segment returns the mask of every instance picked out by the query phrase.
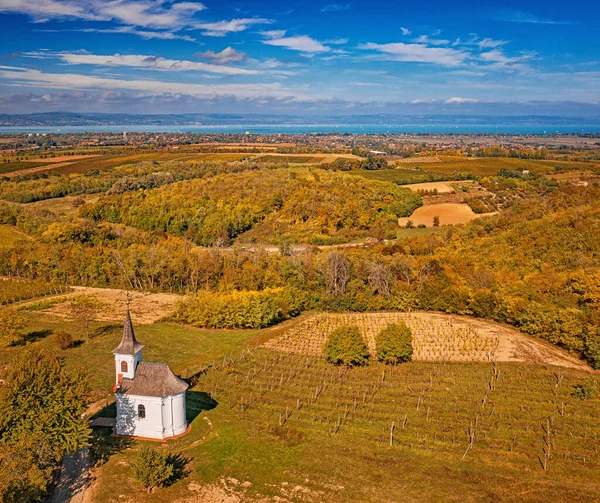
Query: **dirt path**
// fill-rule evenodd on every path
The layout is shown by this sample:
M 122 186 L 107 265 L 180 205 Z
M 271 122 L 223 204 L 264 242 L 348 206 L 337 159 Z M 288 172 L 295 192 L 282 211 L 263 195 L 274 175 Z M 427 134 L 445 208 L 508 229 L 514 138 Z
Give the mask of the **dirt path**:
M 89 482 L 89 476 L 90 462 L 89 447 L 86 446 L 71 454 L 66 455 L 63 459 L 59 481 L 53 492 L 50 503 L 82 503 L 84 499 L 84 494 Z

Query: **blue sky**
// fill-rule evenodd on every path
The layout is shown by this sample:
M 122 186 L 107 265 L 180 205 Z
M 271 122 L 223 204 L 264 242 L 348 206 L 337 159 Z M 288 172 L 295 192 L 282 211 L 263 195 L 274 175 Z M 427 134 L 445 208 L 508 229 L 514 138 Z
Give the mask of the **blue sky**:
M 454 1 L 309 1 L 298 2 L 264 1 L 61 0 L 0 0 L 0 112 L 80 111 L 148 113 L 196 112 L 326 114 L 399 113 L 422 114 L 453 113 L 571 115 L 600 115 L 600 2 L 589 0 L 576 2 L 552 1 L 508 2 Z

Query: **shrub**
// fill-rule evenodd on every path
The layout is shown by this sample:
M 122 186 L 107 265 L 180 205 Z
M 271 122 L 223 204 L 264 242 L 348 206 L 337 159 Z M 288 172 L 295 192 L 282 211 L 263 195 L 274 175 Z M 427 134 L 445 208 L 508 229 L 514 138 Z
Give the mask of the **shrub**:
M 13 310 L 3 309 L 0 312 L 0 347 L 5 347 L 17 344 L 23 342 L 25 338 L 25 334 L 24 329 L 25 325 L 23 319 L 17 315 Z
M 597 384 L 595 380 L 591 378 L 585 379 L 581 382 L 573 386 L 574 389 L 571 395 L 581 400 L 590 399 L 596 397 L 598 393 L 598 389 Z
M 341 364 L 349 366 L 365 365 L 369 357 L 368 349 L 358 327 L 354 326 L 340 326 L 329 335 L 326 345 L 325 352 L 327 361 L 334 364 Z
M 72 336 L 68 332 L 62 331 L 58 331 L 60 332 L 55 333 L 53 337 L 54 342 L 59 349 L 64 350 L 74 346 L 75 341 L 74 341 Z
M 134 477 L 139 481 L 147 488 L 150 493 L 154 487 L 165 487 L 174 482 L 178 475 L 178 471 L 174 461 L 179 457 L 161 451 L 155 448 L 144 446 L 138 453 L 133 468 Z
M 412 346 L 412 333 L 405 323 L 401 322 L 396 324 L 390 324 L 380 332 L 376 338 L 377 358 L 378 360 L 387 364 L 394 364 L 408 361 L 411 359 L 413 351 Z
M 228 293 L 214 293 L 203 291 L 185 300 L 178 308 L 175 314 L 175 320 L 184 322 L 201 328 L 261 328 L 269 326 L 291 317 L 299 315 L 304 309 L 306 297 L 302 292 L 292 289 L 285 289 L 279 288 L 260 291 L 235 291 Z
M 596 335 L 588 334 L 584 341 L 584 348 L 583 355 L 593 369 L 600 369 L 600 330 Z

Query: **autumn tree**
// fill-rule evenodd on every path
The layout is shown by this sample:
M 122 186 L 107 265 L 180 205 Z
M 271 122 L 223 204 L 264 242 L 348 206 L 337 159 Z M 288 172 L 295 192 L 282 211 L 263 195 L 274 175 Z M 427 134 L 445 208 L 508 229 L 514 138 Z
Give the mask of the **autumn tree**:
M 81 372 L 67 372 L 62 362 L 53 353 L 42 350 L 28 350 L 17 360 L 9 365 L 0 394 L 0 501 L 29 501 L 38 499 L 44 492 L 52 477 L 53 470 L 64 455 L 75 451 L 87 443 L 90 429 L 83 418 L 89 393 L 88 376 Z
M 85 328 L 86 338 L 90 338 L 90 324 L 96 320 L 98 315 L 105 305 L 92 295 L 83 295 L 74 298 L 70 304 L 70 309 L 72 316 L 83 324 Z
M 4 347 L 16 344 L 23 341 L 25 336 L 24 329 L 25 325 L 23 319 L 16 314 L 14 310 L 6 309 L 2 309 L 0 312 L 0 346 Z

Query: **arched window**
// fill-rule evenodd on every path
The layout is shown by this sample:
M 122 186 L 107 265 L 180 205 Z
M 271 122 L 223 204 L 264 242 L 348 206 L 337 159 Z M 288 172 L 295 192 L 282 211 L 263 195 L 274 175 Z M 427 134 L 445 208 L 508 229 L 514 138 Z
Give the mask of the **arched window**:
M 128 372 L 128 365 L 126 361 L 122 361 L 121 364 L 121 372 L 124 373 Z
M 145 418 L 145 406 L 141 404 L 139 405 L 138 406 L 138 418 L 142 419 Z

